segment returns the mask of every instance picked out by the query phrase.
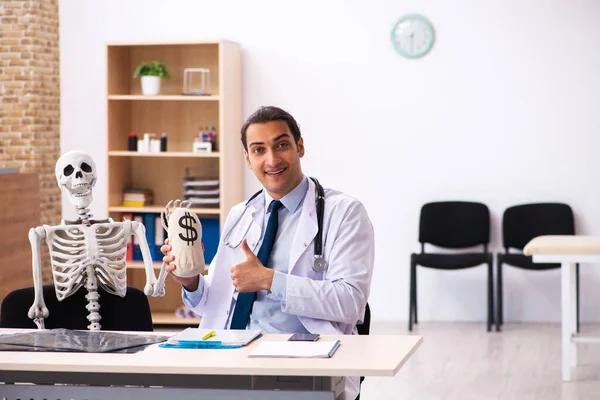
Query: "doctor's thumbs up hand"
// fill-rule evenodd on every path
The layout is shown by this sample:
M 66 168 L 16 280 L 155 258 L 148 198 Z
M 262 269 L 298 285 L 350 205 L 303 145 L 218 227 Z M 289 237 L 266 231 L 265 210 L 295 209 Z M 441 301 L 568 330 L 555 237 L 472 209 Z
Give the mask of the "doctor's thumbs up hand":
M 247 259 L 242 262 L 233 266 L 230 271 L 233 284 L 238 292 L 250 292 L 260 290 L 270 290 L 274 274 L 273 270 L 265 267 L 259 260 L 249 247 L 247 243 L 246 239 L 242 239 L 241 247 Z

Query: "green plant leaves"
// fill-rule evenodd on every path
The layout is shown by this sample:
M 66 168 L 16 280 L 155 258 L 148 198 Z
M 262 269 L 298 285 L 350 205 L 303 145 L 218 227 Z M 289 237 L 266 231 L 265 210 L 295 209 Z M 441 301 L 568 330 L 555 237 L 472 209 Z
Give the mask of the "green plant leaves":
M 158 61 L 153 61 L 149 63 L 143 62 L 136 68 L 133 77 L 138 78 L 142 76 L 155 76 L 163 78 L 170 78 L 170 73 L 166 69 L 166 65 Z

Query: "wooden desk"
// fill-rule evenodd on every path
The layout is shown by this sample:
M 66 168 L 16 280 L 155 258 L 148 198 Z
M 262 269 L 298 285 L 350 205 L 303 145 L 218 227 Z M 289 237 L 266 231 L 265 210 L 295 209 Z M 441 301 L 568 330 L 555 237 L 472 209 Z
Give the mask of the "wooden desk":
M 154 345 L 141 352 L 133 354 L 108 354 L 32 352 L 0 352 L 0 382 L 19 382 L 85 384 L 93 387 L 69 386 L 26 386 L 12 385 L 0 386 L 3 393 L 11 389 L 10 395 L 30 399 L 62 399 L 105 398 L 113 400 L 140 398 L 147 400 L 171 398 L 184 399 L 197 399 L 200 393 L 212 399 L 230 399 L 234 398 L 255 399 L 342 399 L 339 395 L 344 386 L 344 376 L 394 376 L 422 342 L 421 336 L 385 335 L 355 336 L 323 335 L 320 340 L 341 340 L 341 345 L 331 359 L 249 358 L 248 353 L 261 341 L 287 340 L 290 335 L 266 335 L 244 348 L 223 350 L 209 349 L 164 349 Z M 146 388 L 116 387 L 102 387 L 102 385 L 138 385 Z M 44 392 L 46 397 L 39 397 Z
M 562 352 L 562 380 L 566 382 L 572 379 L 571 368 L 577 365 L 577 343 L 600 342 L 600 338 L 581 336 L 577 331 L 576 268 L 576 264 L 600 263 L 600 238 L 580 235 L 568 236 L 556 235 L 552 236 L 541 236 L 531 240 L 524 249 L 524 254 L 532 256 L 533 263 L 561 263 L 561 326 L 562 338 L 561 342 Z

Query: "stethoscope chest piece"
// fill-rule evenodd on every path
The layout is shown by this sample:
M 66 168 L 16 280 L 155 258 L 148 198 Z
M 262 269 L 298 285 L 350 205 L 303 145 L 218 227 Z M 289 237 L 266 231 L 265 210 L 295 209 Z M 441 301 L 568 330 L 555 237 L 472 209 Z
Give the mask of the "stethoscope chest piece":
M 317 272 L 324 272 L 327 268 L 327 263 L 322 256 L 318 255 L 314 255 L 313 265 L 313 269 Z

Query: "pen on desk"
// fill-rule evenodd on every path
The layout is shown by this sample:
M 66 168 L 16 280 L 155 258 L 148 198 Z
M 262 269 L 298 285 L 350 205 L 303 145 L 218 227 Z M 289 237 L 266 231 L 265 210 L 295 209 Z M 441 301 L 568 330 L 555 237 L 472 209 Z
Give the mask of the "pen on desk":
M 209 332 L 202 337 L 202 340 L 206 340 L 216 335 L 216 334 L 215 330 L 213 330 Z

